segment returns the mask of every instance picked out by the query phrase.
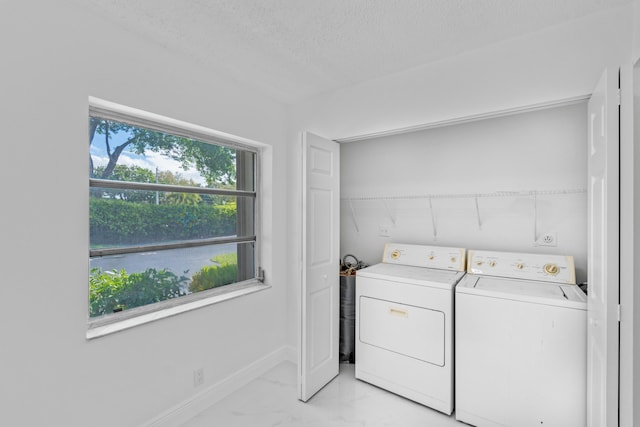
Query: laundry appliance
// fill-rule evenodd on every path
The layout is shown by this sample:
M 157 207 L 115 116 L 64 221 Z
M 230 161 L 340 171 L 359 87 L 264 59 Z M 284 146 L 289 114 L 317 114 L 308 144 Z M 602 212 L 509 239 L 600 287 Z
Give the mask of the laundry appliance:
M 584 427 L 586 423 L 586 411 L 587 297 L 575 283 L 575 271 L 573 258 L 564 256 L 469 250 L 467 274 L 455 288 L 455 330 L 456 366 L 455 395 L 456 419 L 478 427 L 516 426 L 521 427 L 545 426 Z
M 450 415 L 453 410 L 453 367 L 454 287 L 465 274 L 465 249 L 446 247 L 388 243 L 385 247 L 382 262 L 358 271 L 356 282 L 356 340 L 355 377 Z

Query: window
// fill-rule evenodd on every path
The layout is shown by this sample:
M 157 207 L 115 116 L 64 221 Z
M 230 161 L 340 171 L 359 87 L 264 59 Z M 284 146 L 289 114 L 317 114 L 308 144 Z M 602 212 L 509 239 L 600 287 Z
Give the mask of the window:
M 181 127 L 174 121 L 128 114 L 92 105 L 89 110 L 89 221 L 90 227 L 89 328 L 96 327 L 259 284 L 261 271 L 258 267 L 256 226 L 258 150 L 193 126 Z

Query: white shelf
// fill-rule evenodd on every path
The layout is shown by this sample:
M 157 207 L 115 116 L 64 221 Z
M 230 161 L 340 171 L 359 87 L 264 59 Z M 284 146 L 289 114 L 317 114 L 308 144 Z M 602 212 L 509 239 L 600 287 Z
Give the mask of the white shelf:
M 407 195 L 379 195 L 347 196 L 341 198 L 342 201 L 372 201 L 379 200 L 383 201 L 398 200 L 427 199 L 449 199 L 472 198 L 518 197 L 526 197 L 547 196 L 581 194 L 587 193 L 587 189 L 566 189 L 564 190 L 540 190 L 518 191 L 502 191 L 490 193 L 467 193 L 429 194 Z
M 423 199 L 428 200 L 431 217 L 432 227 L 434 240 L 437 240 L 437 231 L 432 202 L 433 199 L 475 199 L 475 210 L 477 218 L 478 230 L 482 230 L 482 222 L 478 200 L 484 198 L 517 197 L 525 197 L 530 198 L 533 202 L 533 233 L 534 243 L 538 240 L 537 223 L 537 200 L 538 196 L 562 196 L 582 194 L 587 194 L 587 189 L 563 189 L 561 190 L 539 190 L 517 191 L 502 191 L 490 193 L 459 193 L 437 194 L 392 195 L 372 195 L 350 196 L 341 197 L 341 202 L 348 202 L 354 224 L 355 230 L 359 233 L 358 219 L 353 204 L 354 202 L 365 201 L 381 201 L 392 223 L 396 225 L 396 218 L 391 212 L 387 203 L 388 201 L 407 200 L 418 200 Z

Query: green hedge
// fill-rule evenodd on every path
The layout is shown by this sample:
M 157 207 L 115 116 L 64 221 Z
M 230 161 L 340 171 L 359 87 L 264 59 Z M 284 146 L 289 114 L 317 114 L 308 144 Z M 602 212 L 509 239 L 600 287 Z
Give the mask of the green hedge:
M 237 253 L 228 253 L 230 254 L 219 255 L 211 259 L 219 265 L 204 267 L 193 275 L 189 287 L 190 292 L 197 292 L 233 283 L 237 281 L 238 272 L 237 257 Z
M 223 205 L 209 205 L 203 204 L 194 206 L 180 205 L 158 205 L 146 203 L 137 203 L 117 200 L 90 197 L 90 233 L 92 246 L 107 245 L 126 245 L 181 240 L 185 240 L 234 235 L 236 231 L 236 215 L 237 209 L 235 203 Z
M 158 270 L 151 268 L 139 273 L 128 274 L 125 270 L 104 272 L 98 268 L 93 268 L 89 277 L 90 290 L 90 301 L 89 305 L 91 317 L 103 315 L 153 303 L 185 295 L 187 291 L 183 290 L 189 280 L 186 276 L 178 276 L 167 270 Z

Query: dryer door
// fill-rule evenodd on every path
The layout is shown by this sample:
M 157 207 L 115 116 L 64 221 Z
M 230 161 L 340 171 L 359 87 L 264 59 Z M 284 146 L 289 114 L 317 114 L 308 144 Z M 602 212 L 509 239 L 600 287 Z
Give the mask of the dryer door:
M 445 316 L 443 312 L 415 306 L 407 305 L 385 300 L 361 296 L 359 307 L 359 338 L 362 343 L 381 348 L 439 366 L 445 366 Z

